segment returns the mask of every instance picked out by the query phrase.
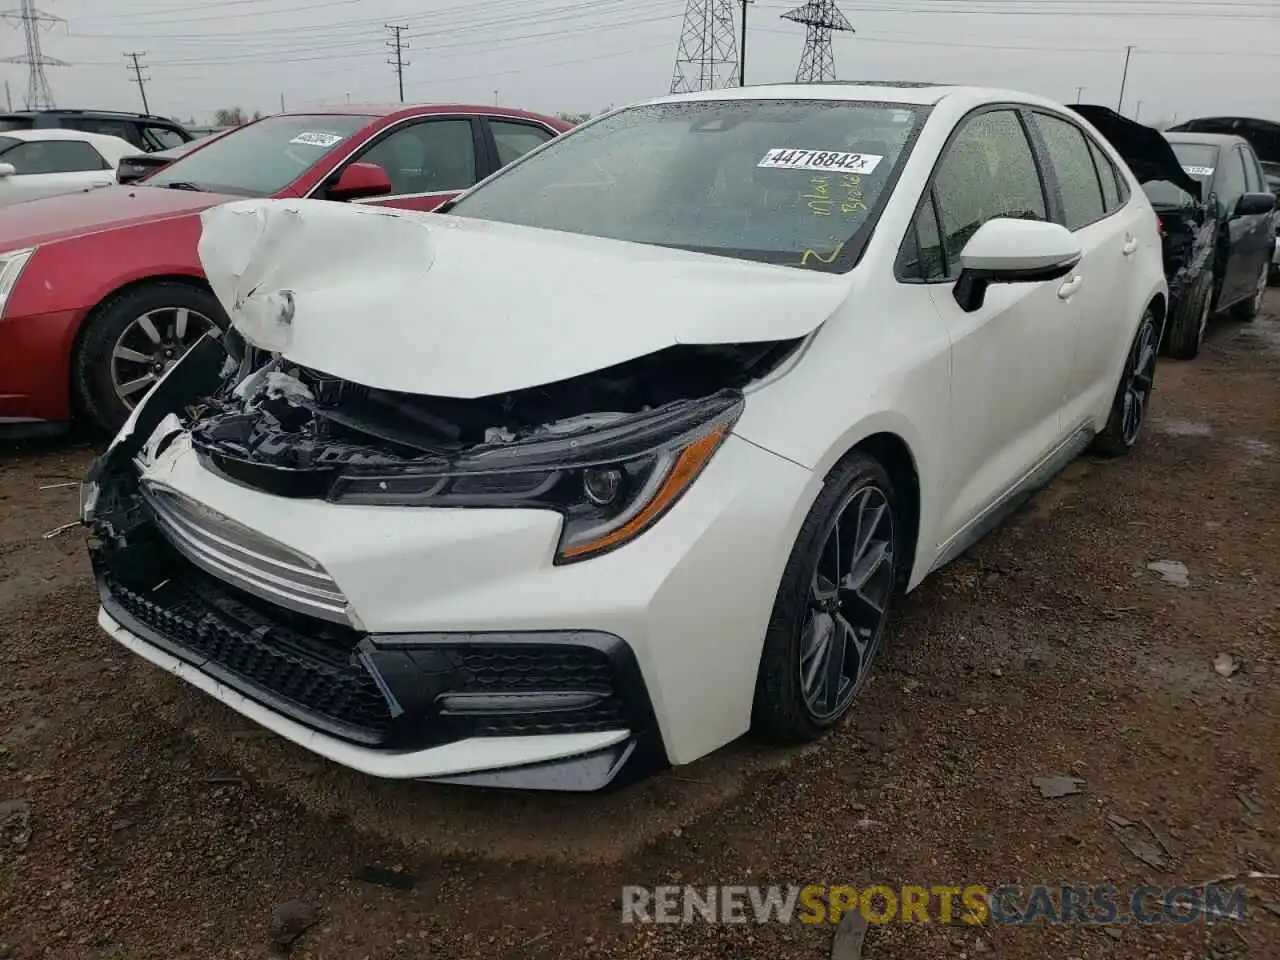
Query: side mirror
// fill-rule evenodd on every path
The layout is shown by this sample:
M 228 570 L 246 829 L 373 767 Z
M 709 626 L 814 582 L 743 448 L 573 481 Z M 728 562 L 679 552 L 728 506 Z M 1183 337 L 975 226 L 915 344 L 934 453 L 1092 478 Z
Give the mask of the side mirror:
M 1270 193 L 1244 193 L 1237 202 L 1234 212 L 1235 217 L 1262 215 L 1272 212 L 1276 205 L 1276 196 Z
M 994 283 L 1038 283 L 1058 279 L 1069 273 L 1081 260 L 1084 251 L 1074 235 L 1062 225 L 1034 220 L 996 218 L 985 223 L 978 229 L 962 249 L 960 257 L 961 272 L 954 290 L 956 301 L 965 312 L 974 312 L 983 306 L 987 287 Z
M 5 163 L 0 163 L 0 178 L 12 176 L 16 174 L 16 169 L 13 164 Z
M 381 166 L 373 163 L 356 162 L 345 166 L 336 183 L 327 188 L 326 195 L 327 199 L 338 201 L 346 201 L 387 195 L 392 192 L 392 185 L 386 172 Z

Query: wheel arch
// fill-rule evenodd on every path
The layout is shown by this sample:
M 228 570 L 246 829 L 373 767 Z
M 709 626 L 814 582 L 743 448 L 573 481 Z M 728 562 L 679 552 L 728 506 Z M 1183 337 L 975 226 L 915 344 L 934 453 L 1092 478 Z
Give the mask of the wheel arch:
M 112 302 L 137 290 L 151 285 L 163 283 L 177 283 L 212 294 L 212 288 L 203 276 L 178 273 L 164 273 L 137 278 L 116 286 L 103 296 L 86 313 L 76 332 L 67 356 L 68 379 L 67 384 L 69 409 L 76 410 L 78 403 L 74 379 L 71 373 L 77 366 L 86 333 L 91 327 L 92 323 Z
M 898 586 L 900 590 L 905 589 L 911 577 L 917 556 L 921 524 L 921 489 L 917 460 L 910 446 L 902 436 L 890 431 L 882 431 L 867 436 L 854 445 L 845 455 L 856 452 L 863 452 L 874 458 L 888 473 L 898 501 L 899 516 L 904 526 L 905 535 L 903 540 L 908 554 L 903 558 Z

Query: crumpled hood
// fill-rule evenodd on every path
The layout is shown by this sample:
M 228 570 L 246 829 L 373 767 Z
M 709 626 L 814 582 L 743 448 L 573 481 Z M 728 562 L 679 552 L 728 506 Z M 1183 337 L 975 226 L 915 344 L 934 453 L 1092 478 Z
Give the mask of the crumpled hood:
M 799 338 L 819 327 L 849 293 L 849 277 L 439 214 L 424 214 L 313 200 L 250 200 L 221 205 L 203 213 L 199 254 L 209 282 L 236 327 L 248 341 L 300 365 L 379 389 L 462 398 L 489 396 L 566 379 L 682 344 L 742 343 Z
M 1167 181 L 1179 187 L 1198 200 L 1203 198 L 1201 184 L 1184 170 L 1169 142 L 1159 131 L 1130 119 L 1105 106 L 1076 104 L 1070 107 L 1087 120 L 1108 140 L 1129 166 L 1141 183 Z

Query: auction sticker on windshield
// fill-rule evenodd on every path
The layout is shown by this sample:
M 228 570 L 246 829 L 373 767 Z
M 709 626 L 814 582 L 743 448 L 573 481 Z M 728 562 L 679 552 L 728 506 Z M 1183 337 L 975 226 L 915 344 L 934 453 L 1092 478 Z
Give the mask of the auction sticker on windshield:
M 293 138 L 290 143 L 326 148 L 334 146 L 345 138 L 341 135 L 322 132 L 303 132 Z
M 874 171 L 883 157 L 876 155 L 850 152 L 779 148 L 770 149 L 757 166 L 761 168 L 774 168 L 816 171 L 835 171 L 857 174 L 868 174 Z
M 1215 168 L 1200 166 L 1184 166 L 1184 172 L 1193 177 L 1208 178 L 1213 176 Z

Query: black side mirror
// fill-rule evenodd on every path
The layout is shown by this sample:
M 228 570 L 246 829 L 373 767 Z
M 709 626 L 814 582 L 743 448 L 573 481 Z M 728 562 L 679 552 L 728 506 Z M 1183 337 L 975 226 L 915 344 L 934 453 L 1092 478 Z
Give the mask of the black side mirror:
M 1270 193 L 1257 192 L 1243 194 L 1237 202 L 1233 216 L 1238 217 L 1264 215 L 1273 211 L 1276 206 L 1276 196 Z

